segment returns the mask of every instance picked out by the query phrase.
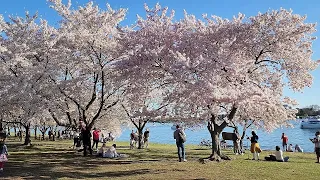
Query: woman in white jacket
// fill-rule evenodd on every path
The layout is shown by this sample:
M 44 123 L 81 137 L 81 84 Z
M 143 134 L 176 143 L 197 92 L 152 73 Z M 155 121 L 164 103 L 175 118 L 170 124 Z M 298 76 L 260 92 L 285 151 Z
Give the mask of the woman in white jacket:
M 107 152 L 103 154 L 103 157 L 112 158 L 114 158 L 119 157 L 118 153 L 116 151 L 116 144 L 113 144 L 107 151 Z

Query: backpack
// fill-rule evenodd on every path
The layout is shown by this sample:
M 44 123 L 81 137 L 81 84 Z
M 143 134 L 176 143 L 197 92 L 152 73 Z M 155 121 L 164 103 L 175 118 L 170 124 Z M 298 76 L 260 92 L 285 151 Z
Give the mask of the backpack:
M 179 132 L 179 141 L 183 143 L 186 142 L 186 136 L 181 132 Z

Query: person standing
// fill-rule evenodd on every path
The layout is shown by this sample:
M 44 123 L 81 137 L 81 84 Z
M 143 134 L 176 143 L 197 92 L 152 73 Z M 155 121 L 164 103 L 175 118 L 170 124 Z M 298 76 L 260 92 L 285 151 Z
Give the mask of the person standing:
M 108 135 L 109 141 L 114 141 L 115 137 L 112 133 L 113 132 L 109 132 Z
M 100 130 L 99 130 L 95 128 L 94 127 L 93 136 L 93 142 L 92 148 L 93 150 L 95 144 L 96 145 L 96 149 L 95 147 L 96 151 L 98 149 L 98 145 L 100 137 Z
M 282 138 L 281 136 L 282 141 L 283 151 L 287 151 L 288 137 L 284 134 L 286 133 L 282 133 Z
M 50 129 L 48 132 L 49 140 L 51 140 L 52 132 Z
M 251 143 L 251 147 L 250 150 L 253 155 L 253 159 L 251 160 L 259 160 L 259 154 L 261 151 L 258 141 L 259 137 L 257 135 L 253 130 L 252 132 L 252 137 L 250 139 Z
M 234 152 L 236 155 L 241 154 L 240 145 L 239 146 L 240 142 L 240 137 L 239 133 L 235 130 L 234 129 L 233 137 L 232 137 L 234 148 Z
M 78 148 L 81 146 L 80 141 L 80 133 L 78 131 L 74 131 L 76 132 L 73 132 L 73 139 L 74 141 L 73 146 L 73 150 L 75 147 Z
M 315 134 L 315 138 L 311 139 L 310 139 L 315 145 L 315 151 L 317 158 L 317 162 L 315 163 L 320 163 L 320 131 L 317 131 Z
M 134 130 L 132 130 L 132 132 L 130 134 L 130 149 L 133 149 L 134 148 L 135 136 Z
M 150 132 L 148 128 L 144 133 L 144 137 L 143 135 L 144 139 L 144 144 L 145 148 L 148 148 L 149 140 L 149 136 Z
M 90 154 L 92 155 L 91 140 L 91 133 L 89 128 L 84 125 L 84 124 L 81 120 L 80 123 L 80 128 L 82 136 L 82 140 L 83 144 L 84 156 L 87 156 L 87 150 L 89 149 Z
M 182 129 L 181 129 L 179 125 L 176 125 L 176 130 L 174 132 L 173 136 L 176 141 L 176 145 L 178 150 L 178 154 L 179 162 L 183 161 L 185 162 L 187 161 L 185 155 L 185 149 L 184 144 L 186 136 Z

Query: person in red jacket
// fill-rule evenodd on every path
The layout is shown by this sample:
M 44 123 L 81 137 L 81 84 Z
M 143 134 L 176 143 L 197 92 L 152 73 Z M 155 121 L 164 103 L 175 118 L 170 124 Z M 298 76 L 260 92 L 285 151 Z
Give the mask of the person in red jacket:
M 99 130 L 95 128 L 94 127 L 93 136 L 93 141 L 92 150 L 94 147 L 94 145 L 96 145 L 96 149 L 98 149 L 98 145 L 100 137 L 100 130 Z
M 288 138 L 283 132 L 282 135 L 281 140 L 282 138 L 283 151 L 287 151 Z

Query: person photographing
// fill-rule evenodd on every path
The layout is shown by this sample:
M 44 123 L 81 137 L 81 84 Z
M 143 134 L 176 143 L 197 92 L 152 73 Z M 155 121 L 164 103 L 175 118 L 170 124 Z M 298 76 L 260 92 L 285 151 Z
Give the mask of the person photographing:
M 312 139 L 310 139 L 311 142 L 315 144 L 315 151 L 317 158 L 317 162 L 315 163 L 320 163 L 320 131 L 318 131 L 315 133 L 315 137 Z

